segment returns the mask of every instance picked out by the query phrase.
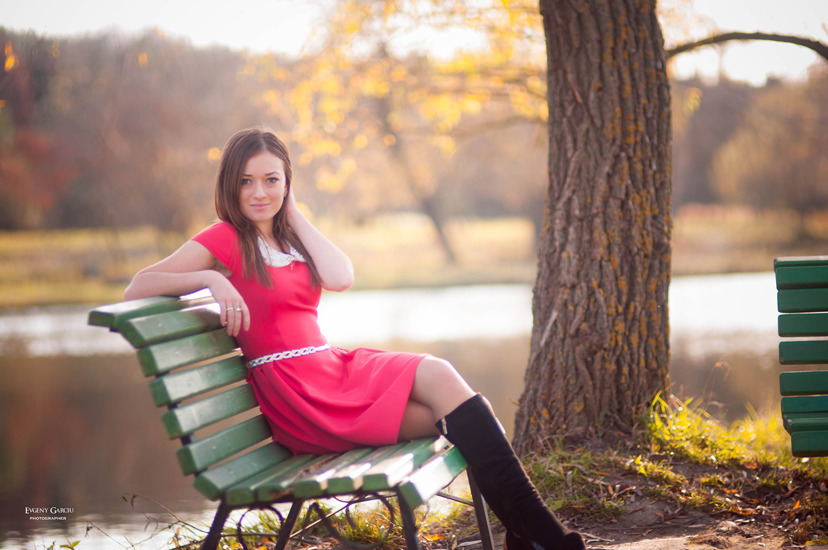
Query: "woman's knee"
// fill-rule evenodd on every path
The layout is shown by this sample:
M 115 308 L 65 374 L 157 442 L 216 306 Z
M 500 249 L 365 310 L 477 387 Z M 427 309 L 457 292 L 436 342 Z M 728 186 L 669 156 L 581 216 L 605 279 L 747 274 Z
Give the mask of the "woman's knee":
M 427 355 L 419 364 L 415 378 L 412 399 L 428 405 L 435 412 L 435 416 L 439 418 L 445 414 L 447 406 L 449 410 L 476 394 L 450 362 L 443 359 Z
M 426 356 L 419 364 L 416 372 L 415 379 L 418 378 L 422 381 L 431 384 L 468 386 L 467 383 L 451 363 L 447 360 L 431 356 Z

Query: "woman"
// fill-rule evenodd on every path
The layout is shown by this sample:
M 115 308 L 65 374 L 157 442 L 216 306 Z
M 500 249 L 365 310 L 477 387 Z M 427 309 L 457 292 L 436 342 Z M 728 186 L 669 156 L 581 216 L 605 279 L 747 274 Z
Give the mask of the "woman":
M 542 548 L 548 550 L 585 548 L 580 535 L 564 528 L 547 508 L 528 479 L 486 400 L 474 392 L 449 362 L 427 355 L 358 349 L 349 351 L 329 346 L 319 330 L 316 313 L 322 289 L 341 292 L 353 283 L 353 267 L 348 257 L 316 229 L 296 206 L 288 148 L 272 132 L 249 128 L 234 135 L 223 150 L 217 175 L 215 201 L 220 222 L 202 231 L 168 257 L 138 273 L 125 291 L 126 300 L 161 295 L 181 295 L 208 287 L 220 308 L 221 322 L 238 341 L 250 369 L 249 378 L 264 414 L 273 429 L 274 439 L 295 452 L 339 452 L 361 446 L 385 445 L 440 433 L 456 445 L 467 460 L 485 499 L 507 529 L 506 542 L 511 550 Z

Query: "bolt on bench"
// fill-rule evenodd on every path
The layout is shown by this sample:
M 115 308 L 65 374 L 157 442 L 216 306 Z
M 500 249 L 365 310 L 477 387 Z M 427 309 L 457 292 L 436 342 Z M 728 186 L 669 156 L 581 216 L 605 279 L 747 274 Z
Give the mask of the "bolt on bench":
M 208 499 L 220 501 L 218 509 L 202 548 L 212 550 L 218 546 L 229 512 L 235 509 L 272 509 L 277 503 L 292 503 L 279 531 L 276 549 L 285 549 L 304 504 L 317 499 L 351 497 L 356 502 L 374 494 L 387 506 L 387 497 L 397 497 L 408 550 L 418 550 L 419 541 L 413 509 L 437 495 L 472 504 L 440 492 L 467 468 L 461 453 L 443 437 L 427 438 L 384 447 L 356 449 L 342 454 L 296 455 L 272 440 L 272 434 L 247 381 L 247 370 L 235 341 L 221 326 L 213 298 L 185 298 L 159 297 L 101 306 L 89 313 L 89 324 L 118 332 L 135 348 L 143 373 L 152 379 L 149 384 L 156 405 L 168 409 L 161 417 L 169 438 L 179 438 L 182 444 L 176 453 L 183 473 L 195 475 L 194 487 Z M 493 550 L 491 532 L 485 504 L 470 474 L 468 478 L 484 550 Z
M 785 339 L 779 344 L 779 360 L 782 365 L 805 365 L 828 364 L 828 276 L 828 256 L 778 258 L 774 261 L 779 315 L 778 320 L 778 334 Z M 797 457 L 818 456 L 828 456 L 828 370 L 812 370 L 799 372 L 784 372 L 780 374 L 781 409 L 784 427 L 790 433 L 792 454 Z

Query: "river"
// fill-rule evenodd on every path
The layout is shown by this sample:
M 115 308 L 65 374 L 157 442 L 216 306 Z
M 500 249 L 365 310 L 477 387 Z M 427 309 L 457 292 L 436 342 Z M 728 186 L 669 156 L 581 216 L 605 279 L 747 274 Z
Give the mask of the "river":
M 175 443 L 164 440 L 155 409 L 130 347 L 119 336 L 85 324 L 89 308 L 54 307 L 4 312 L 0 320 L 0 549 L 46 547 L 53 541 L 82 540 L 81 547 L 123 548 L 128 540 L 139 548 L 165 548 L 169 534 L 151 535 L 171 520 L 153 500 L 179 513 L 186 519 L 203 520 L 214 506 L 203 501 L 177 469 L 174 456 Z M 320 322 L 331 344 L 348 347 L 365 345 L 436 353 L 451 360 L 473 385 L 488 396 L 506 426 L 511 426 L 522 387 L 531 327 L 531 288 L 525 284 L 383 291 L 365 291 L 326 295 L 319 310 Z M 678 393 L 704 399 L 726 415 L 742 415 L 747 400 L 755 407 L 772 406 L 776 389 L 776 312 L 774 278 L 770 273 L 677 278 L 672 283 L 669 296 L 672 350 L 671 378 Z M 35 521 L 31 508 L 71 508 L 64 522 Z

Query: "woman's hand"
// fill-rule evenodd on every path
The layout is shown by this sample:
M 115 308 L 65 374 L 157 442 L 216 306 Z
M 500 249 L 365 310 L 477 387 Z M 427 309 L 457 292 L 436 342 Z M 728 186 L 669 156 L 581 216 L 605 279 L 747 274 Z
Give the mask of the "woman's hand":
M 353 266 L 348 256 L 318 231 L 299 209 L 291 185 L 291 189 L 285 198 L 285 212 L 289 225 L 293 229 L 312 258 L 319 274 L 321 286 L 326 290 L 337 291 L 345 290 L 353 284 L 354 276 Z
M 241 296 L 235 288 L 225 276 L 219 272 L 215 271 L 215 276 L 211 277 L 212 281 L 207 285 L 213 297 L 220 307 L 220 318 L 222 326 L 226 327 L 228 335 L 236 337 L 242 329 L 246 331 L 250 329 L 250 320 L 249 309 Z

